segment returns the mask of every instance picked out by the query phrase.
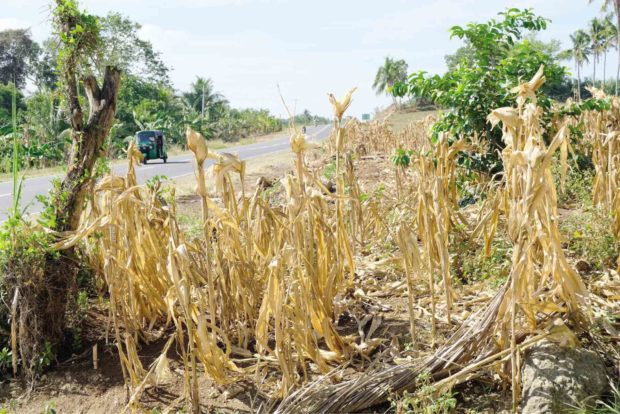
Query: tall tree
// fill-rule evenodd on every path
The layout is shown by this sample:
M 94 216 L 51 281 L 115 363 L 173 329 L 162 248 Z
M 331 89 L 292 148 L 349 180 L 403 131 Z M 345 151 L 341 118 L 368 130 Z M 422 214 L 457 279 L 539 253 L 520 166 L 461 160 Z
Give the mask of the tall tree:
M 616 24 L 618 59 L 616 74 L 615 90 L 615 94 L 618 95 L 618 91 L 620 79 L 620 0 L 603 0 L 603 10 L 607 10 L 611 6 L 613 7 L 616 19 Z M 589 0 L 590 4 L 596 0 Z
M 595 18 L 591 20 L 589 27 L 590 49 L 593 56 L 593 85 L 596 86 L 596 65 L 599 60 L 600 56 L 604 49 L 604 45 L 605 27 L 601 20 Z
M 584 63 L 588 62 L 590 42 L 589 34 L 582 30 L 578 30 L 578 31 L 570 35 L 570 37 L 572 44 L 570 49 L 565 52 L 574 62 L 577 73 L 577 95 L 579 100 L 581 100 L 581 69 Z
M 14 81 L 17 88 L 23 88 L 27 78 L 30 74 L 36 62 L 39 51 L 39 46 L 31 39 L 31 35 L 29 29 L 16 29 L 12 30 L 5 30 L 0 32 L 0 82 L 7 84 Z
M 57 39 L 49 38 L 42 43 L 41 52 L 34 69 L 35 73 L 35 82 L 38 89 L 42 90 L 46 89 L 50 90 L 54 90 L 57 88 L 58 76 L 57 68 L 58 54 L 58 43 Z
M 61 42 L 59 50 L 59 73 L 70 116 L 72 145 L 67 173 L 56 193 L 51 195 L 56 211 L 56 219 L 57 229 L 61 231 L 73 230 L 77 227 L 84 199 L 84 191 L 90 179 L 95 163 L 102 154 L 105 140 L 113 123 L 116 110 L 117 95 L 120 84 L 120 71 L 117 67 L 107 66 L 103 76 L 103 83 L 100 88 L 95 75 L 88 75 L 81 80 L 90 108 L 88 118 L 85 117 L 78 91 L 78 77 L 81 68 L 98 50 L 101 40 L 99 33 L 99 22 L 96 17 L 80 11 L 74 0 L 56 0 L 57 7 L 54 12 L 54 26 Z
M 384 93 L 391 94 L 391 90 L 394 85 L 399 82 L 405 82 L 407 78 L 407 74 L 408 64 L 402 59 L 398 60 L 386 57 L 383 65 L 378 70 L 376 74 L 375 79 L 372 85 L 378 95 Z M 395 104 L 396 102 L 396 98 L 393 94 L 392 97 Z
M 111 12 L 104 17 L 99 17 L 101 41 L 99 45 L 99 56 L 96 56 L 95 62 L 99 73 L 103 73 L 108 65 L 118 67 L 124 74 L 139 76 L 150 81 L 168 84 L 169 80 L 168 74 L 169 69 L 163 61 L 160 53 L 153 48 L 152 44 L 139 36 L 140 24 L 117 12 Z
M 606 71 L 607 51 L 612 48 L 617 47 L 617 29 L 613 21 L 613 16 L 609 13 L 602 21 L 604 26 L 603 37 L 603 52 L 604 56 L 603 61 L 603 86 L 607 80 L 606 75 Z
M 218 106 L 226 105 L 227 102 L 223 95 L 215 91 L 213 81 L 208 78 L 197 77 L 196 81 L 191 84 L 188 92 L 183 93 L 184 99 L 188 105 L 203 116 L 211 121 L 217 121 Z

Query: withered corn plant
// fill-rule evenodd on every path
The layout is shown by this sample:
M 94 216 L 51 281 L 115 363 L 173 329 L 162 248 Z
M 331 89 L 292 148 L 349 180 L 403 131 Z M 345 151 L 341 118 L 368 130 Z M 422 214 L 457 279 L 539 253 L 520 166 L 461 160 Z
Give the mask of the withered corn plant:
M 506 297 L 503 324 L 509 324 L 509 329 L 502 328 L 499 332 L 510 332 L 511 370 L 513 388 L 513 405 L 516 409 L 520 393 L 518 376 L 520 371 L 517 346 L 519 331 L 524 325 L 530 331 L 537 329 L 538 321 L 542 316 L 557 313 L 587 316 L 588 292 L 581 279 L 568 262 L 562 249 L 562 240 L 558 226 L 557 195 L 551 172 L 551 164 L 556 150 L 567 146 L 567 136 L 565 127 L 560 129 L 548 147 L 544 144 L 541 122 L 542 111 L 537 105 L 535 92 L 545 81 L 542 66 L 533 79 L 517 88 L 517 108 L 501 108 L 488 115 L 492 125 L 502 122 L 505 146 L 502 156 L 505 170 L 505 185 L 504 196 L 506 200 L 508 235 L 513 244 L 512 269 L 510 275 L 510 288 Z M 500 346 L 506 346 L 508 339 L 505 334 L 500 337 Z M 522 314 L 524 321 L 518 320 Z
M 616 238 L 620 240 L 620 112 L 620 98 L 605 95 L 603 91 L 595 88 L 591 88 L 594 98 L 610 100 L 610 109 L 605 111 L 588 111 L 583 114 L 580 120 L 584 130 L 584 136 L 590 148 L 592 159 L 595 169 L 592 198 L 595 205 L 603 209 L 614 218 L 613 232 Z M 620 272 L 620 256 L 617 263 Z

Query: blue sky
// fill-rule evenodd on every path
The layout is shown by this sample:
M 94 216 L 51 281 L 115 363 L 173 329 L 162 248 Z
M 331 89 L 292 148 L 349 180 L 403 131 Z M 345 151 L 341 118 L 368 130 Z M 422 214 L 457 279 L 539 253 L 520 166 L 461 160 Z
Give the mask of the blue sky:
M 568 35 L 579 28 L 584 28 L 592 17 L 600 14 L 602 0 L 589 4 L 587 0 L 520 0 L 512 1 L 490 0 L 384 0 L 380 1 L 354 0 L 175 0 L 81 0 L 80 5 L 95 14 L 105 14 L 111 10 L 120 12 L 143 25 L 141 35 L 162 52 L 164 59 L 172 68 L 171 76 L 176 89 L 184 90 L 198 75 L 212 78 L 217 90 L 225 95 L 234 107 L 268 108 L 277 115 L 284 115 L 276 84 L 280 85 L 285 98 L 299 112 L 306 108 L 314 113 L 329 115 L 330 109 L 326 94 L 331 91 L 340 96 L 351 87 L 358 86 L 350 112 L 357 116 L 389 104 L 389 98 L 375 95 L 371 87 L 377 69 L 387 55 L 405 59 L 411 69 L 440 73 L 445 70 L 444 55 L 453 52 L 460 43 L 449 39 L 448 30 L 453 25 L 486 20 L 508 7 L 531 7 L 537 13 L 552 20 L 548 30 L 538 37 L 544 40 L 558 39 L 568 48 Z M 3 0 L 0 15 L 0 29 L 30 27 L 36 41 L 41 41 L 50 34 L 50 0 Z M 611 76 L 617 61 L 615 52 L 608 59 L 607 73 Z

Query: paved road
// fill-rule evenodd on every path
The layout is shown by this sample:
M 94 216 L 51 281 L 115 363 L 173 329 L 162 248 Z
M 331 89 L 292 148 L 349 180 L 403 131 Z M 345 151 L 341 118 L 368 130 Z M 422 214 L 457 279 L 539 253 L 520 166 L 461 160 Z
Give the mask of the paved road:
M 166 164 L 161 161 L 151 161 L 146 165 L 139 166 L 137 170 L 138 181 L 142 183 L 156 175 L 163 175 L 171 179 L 187 175 L 193 174 L 193 156 L 187 154 L 170 158 Z M 268 141 L 223 149 L 222 151 L 238 154 L 243 159 L 249 159 L 286 150 L 290 148 L 288 135 L 284 134 L 282 136 Z M 62 174 L 26 179 L 23 184 L 22 195 L 22 207 L 29 204 L 28 213 L 39 213 L 42 207 L 36 200 L 36 195 L 46 195 L 51 187 L 51 181 L 56 177 L 62 177 Z M 0 182 L 0 222 L 7 219 L 7 211 L 12 204 L 12 181 Z M 310 140 L 318 142 L 328 137 L 331 131 L 331 126 L 308 127 L 307 135 Z M 112 170 L 115 174 L 124 175 L 127 167 L 125 162 L 112 166 Z M 205 168 L 211 165 L 214 161 L 208 160 L 205 164 Z

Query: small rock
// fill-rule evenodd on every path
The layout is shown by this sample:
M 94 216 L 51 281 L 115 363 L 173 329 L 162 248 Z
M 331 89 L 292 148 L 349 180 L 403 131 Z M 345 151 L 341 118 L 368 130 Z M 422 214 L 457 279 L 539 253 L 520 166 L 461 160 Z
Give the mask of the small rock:
M 522 371 L 522 400 L 521 405 L 523 414 L 552 413 L 560 413 L 575 407 L 587 399 L 594 401 L 605 392 L 608 382 L 604 364 L 595 352 L 583 349 L 564 348 L 548 341 L 544 341 L 530 349 L 525 356 Z

